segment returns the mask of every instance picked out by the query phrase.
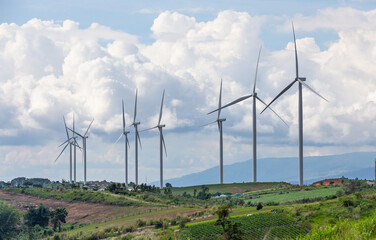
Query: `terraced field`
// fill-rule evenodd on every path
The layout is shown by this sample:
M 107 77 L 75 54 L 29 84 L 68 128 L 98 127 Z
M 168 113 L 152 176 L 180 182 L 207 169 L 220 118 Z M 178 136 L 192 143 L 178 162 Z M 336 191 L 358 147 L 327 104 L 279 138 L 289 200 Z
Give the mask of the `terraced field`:
M 304 235 L 308 233 L 308 231 L 299 225 L 293 220 L 283 215 L 274 213 L 260 213 L 256 214 L 234 217 L 229 218 L 235 222 L 241 223 L 241 228 L 244 232 L 244 239 L 272 239 L 295 238 L 300 235 Z M 186 229 L 181 232 L 182 239 L 203 239 L 201 238 L 210 239 L 219 239 L 220 235 L 224 233 L 221 226 L 215 225 L 215 221 L 208 221 L 206 222 L 196 223 L 188 225 Z

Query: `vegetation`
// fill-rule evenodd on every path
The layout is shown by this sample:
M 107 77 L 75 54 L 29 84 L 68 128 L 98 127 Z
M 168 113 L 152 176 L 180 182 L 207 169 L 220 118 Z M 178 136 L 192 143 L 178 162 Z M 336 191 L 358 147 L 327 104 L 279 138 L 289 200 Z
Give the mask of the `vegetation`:
M 247 183 L 199 186 L 180 188 L 169 186 L 163 189 L 143 184 L 128 190 L 121 184 L 109 184 L 107 188 L 90 186 L 87 190 L 79 186 L 74 188 L 68 183 L 58 185 L 56 189 L 20 187 L 5 187 L 0 193 L 16 198 L 27 195 L 49 200 L 39 200 L 48 203 L 54 200 L 65 201 L 64 208 L 50 209 L 44 205 L 27 208 L 17 206 L 20 210 L 10 207 L 6 204 L 0 204 L 0 239 L 76 239 L 175 239 L 215 239 L 375 239 L 376 195 L 376 188 L 371 186 L 364 180 L 339 179 L 331 181 L 345 185 L 341 186 L 324 186 L 330 181 L 324 181 L 316 186 L 297 186 L 285 183 Z M 101 215 L 94 221 L 85 223 L 91 216 L 87 215 L 75 220 L 78 224 L 69 224 L 73 215 L 67 215 L 71 205 L 94 206 L 90 203 L 97 203 L 99 213 L 91 213 Z M 105 209 L 110 209 L 109 218 L 101 218 Z M 8 222 L 11 226 L 3 229 L 4 219 L 14 219 Z M 14 201 L 5 198 L 10 204 Z M 115 214 L 123 211 L 125 215 Z M 25 216 L 21 222 L 21 215 Z M 27 197 L 27 199 L 38 199 Z
M 48 226 L 50 218 L 50 213 L 49 208 L 46 207 L 42 204 L 40 204 L 40 205 L 37 209 L 32 206 L 30 206 L 28 211 L 27 212 L 24 217 L 25 223 L 28 227 L 33 227 L 37 225 L 44 227 Z
M 0 240 L 6 239 L 10 239 L 16 235 L 17 233 L 17 227 L 20 223 L 19 213 L 18 212 L 14 207 L 10 206 L 4 202 L 0 201 Z
M 49 189 L 28 189 L 12 188 L 8 188 L 7 191 L 21 193 L 33 196 L 40 198 L 61 200 L 69 202 L 81 202 L 98 203 L 102 203 L 111 205 L 130 206 L 145 206 L 142 202 L 132 200 L 132 199 L 105 194 L 98 192 L 81 190 L 69 189 L 61 189 L 57 190 Z
M 318 228 L 312 230 L 308 235 L 297 238 L 297 240 L 319 240 L 323 239 L 344 240 L 350 240 L 354 239 L 369 240 L 376 239 L 376 212 L 371 216 L 366 218 L 358 221 L 346 219 L 342 219 L 336 223 L 336 224 Z

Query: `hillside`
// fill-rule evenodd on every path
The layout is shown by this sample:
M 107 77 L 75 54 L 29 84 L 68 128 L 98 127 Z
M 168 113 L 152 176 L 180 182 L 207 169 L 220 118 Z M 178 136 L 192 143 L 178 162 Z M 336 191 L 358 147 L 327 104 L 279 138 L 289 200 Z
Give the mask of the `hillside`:
M 322 185 L 314 186 L 299 186 L 281 182 L 271 182 L 219 184 L 200 186 L 177 187 L 160 189 L 144 186 L 136 191 L 129 191 L 116 184 L 101 191 L 96 191 L 84 188 L 76 189 L 65 189 L 70 186 L 60 184 L 57 189 L 25 187 L 11 187 L 0 190 L 0 211 L 10 204 L 20 217 L 31 210 L 33 205 L 36 209 L 41 202 L 51 210 L 63 207 L 69 212 L 61 230 L 53 228 L 52 223 L 43 227 L 36 225 L 29 229 L 23 219 L 19 222 L 12 239 L 79 239 L 83 240 L 96 239 L 159 239 L 163 240 L 172 239 L 199 239 L 218 239 L 225 234 L 224 229 L 216 223 L 219 217 L 217 210 L 223 207 L 230 207 L 227 223 L 233 226 L 237 226 L 242 239 L 293 239 L 318 233 L 321 227 L 331 226 L 341 223 L 344 218 L 350 221 L 366 219 L 374 213 L 376 206 L 376 188 L 363 180 L 335 179 L 341 186 Z
M 336 178 L 343 177 L 365 179 L 374 179 L 374 159 L 376 156 L 376 152 L 357 152 L 338 155 L 318 156 L 304 157 L 304 183 L 309 184 L 327 178 Z M 295 156 L 294 158 L 268 158 L 258 159 L 258 182 L 288 182 L 296 185 L 298 178 L 298 160 Z M 219 167 L 214 167 L 204 171 L 187 175 L 177 178 L 168 179 L 164 182 L 170 182 L 172 186 L 181 187 L 190 185 L 217 184 L 219 180 Z M 252 180 L 251 160 L 224 166 L 224 183 L 244 182 L 248 182 Z M 157 181 L 150 184 L 158 185 Z

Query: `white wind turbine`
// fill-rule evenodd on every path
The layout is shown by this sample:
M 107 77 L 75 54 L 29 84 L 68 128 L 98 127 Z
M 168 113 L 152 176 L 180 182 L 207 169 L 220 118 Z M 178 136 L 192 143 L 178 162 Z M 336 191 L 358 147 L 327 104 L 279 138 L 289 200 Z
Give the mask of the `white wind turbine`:
M 138 184 L 138 145 L 137 141 L 138 139 L 141 148 L 142 148 L 139 134 L 138 129 L 138 127 L 137 127 L 140 123 L 141 122 L 136 122 L 137 106 L 137 97 L 138 89 L 136 89 L 135 101 L 134 116 L 133 122 L 132 125 L 134 126 L 135 130 L 135 181 L 136 187 Z
M 299 185 L 302 186 L 303 184 L 303 115 L 302 94 L 302 85 L 303 85 L 309 90 L 326 101 L 329 101 L 323 97 L 315 91 L 308 85 L 305 83 L 306 79 L 305 77 L 299 77 L 298 66 L 298 61 L 295 32 L 293 24 L 292 22 L 292 26 L 294 41 L 295 53 L 296 75 L 295 79 L 276 96 L 265 108 L 261 113 L 263 112 L 277 99 L 297 82 L 298 82 L 299 96 L 298 101 L 299 107 L 298 105 L 299 113 Z
M 260 48 L 256 67 L 255 76 L 252 94 L 241 97 L 228 104 L 213 111 L 209 113 L 208 114 L 212 113 L 221 109 L 228 107 L 235 104 L 252 97 L 253 99 L 253 182 L 257 182 L 257 140 L 256 119 L 256 100 L 260 101 L 262 104 L 266 105 L 266 103 L 258 97 L 256 90 L 256 83 L 258 70 L 258 66 L 261 52 L 261 46 Z M 283 119 L 272 109 L 270 108 L 273 112 L 274 113 L 287 125 Z
M 160 113 L 158 123 L 157 125 L 151 128 L 143 130 L 143 131 L 147 131 L 153 129 L 158 128 L 160 135 L 160 188 L 163 188 L 163 148 L 164 146 L 165 153 L 167 158 L 167 152 L 165 143 L 163 135 L 162 128 L 166 126 L 163 124 L 161 124 L 162 114 L 163 105 L 164 99 L 165 90 L 164 89 L 161 102 Z
M 67 140 L 60 145 L 59 146 L 59 147 L 65 144 L 66 144 L 58 156 L 55 160 L 55 162 L 57 161 L 69 144 L 70 154 L 69 152 L 70 160 L 70 183 L 72 183 L 72 145 L 74 146 L 74 150 L 75 149 L 77 145 L 79 147 L 77 142 L 76 141 L 74 135 L 73 137 L 69 137 L 68 130 L 65 119 L 64 115 L 63 118 L 64 122 L 67 138 Z
M 125 130 L 126 126 L 125 121 L 124 104 L 124 102 L 122 99 L 122 108 L 123 126 L 123 130 L 121 134 L 115 143 L 116 144 L 122 137 L 124 134 L 125 140 L 124 138 L 125 142 L 125 186 L 128 187 L 128 147 L 130 148 L 129 142 L 128 139 L 128 134 L 131 132 Z
M 79 136 L 82 140 L 83 155 L 84 169 L 84 184 L 85 186 L 87 182 L 86 179 L 86 157 L 87 159 L 86 150 L 86 141 L 88 137 L 86 134 L 87 134 L 94 120 L 94 118 L 89 125 L 85 133 L 82 135 L 73 130 L 69 128 L 68 129 Z
M 226 120 L 226 118 L 220 118 L 221 109 L 222 109 L 221 103 L 222 93 L 222 80 L 221 78 L 220 89 L 218 107 L 217 112 L 218 110 L 218 115 L 216 120 L 207 124 L 206 124 L 202 126 L 206 126 L 217 122 L 219 132 L 219 136 L 220 156 L 220 184 L 223 184 L 223 133 L 222 122 Z

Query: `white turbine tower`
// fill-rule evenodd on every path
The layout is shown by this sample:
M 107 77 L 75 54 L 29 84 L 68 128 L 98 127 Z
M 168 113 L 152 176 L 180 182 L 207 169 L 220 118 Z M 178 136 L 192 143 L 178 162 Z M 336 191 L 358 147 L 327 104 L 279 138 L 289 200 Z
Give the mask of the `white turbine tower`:
M 235 104 L 252 97 L 253 99 L 253 182 L 257 182 L 257 140 L 256 119 L 256 100 L 260 101 L 262 104 L 266 105 L 266 103 L 258 97 L 256 90 L 256 83 L 258 70 L 258 66 L 261 52 L 261 46 L 260 48 L 258 58 L 256 66 L 255 77 L 254 81 L 252 94 L 241 97 L 228 104 L 213 111 L 209 113 L 208 114 L 212 113 L 221 109 L 228 107 Z M 287 125 L 284 121 L 275 111 L 271 109 L 283 122 Z
M 160 146 L 159 144 L 160 150 L 160 188 L 163 188 L 163 146 L 165 151 L 166 156 L 167 158 L 167 152 L 165 143 L 163 135 L 162 128 L 166 126 L 163 124 L 161 124 L 162 114 L 163 105 L 164 99 L 165 89 L 163 92 L 161 103 L 159 118 L 158 123 L 157 125 L 151 128 L 143 130 L 143 131 L 147 131 L 153 129 L 158 128 L 160 135 Z
M 74 172 L 73 170 L 74 176 L 74 183 L 76 183 L 76 146 L 78 146 L 76 139 L 78 137 L 76 137 L 74 132 L 73 132 L 73 136 L 72 138 L 74 139 L 75 144 L 73 146 L 73 153 L 74 159 L 73 157 Z M 75 125 L 74 116 L 74 112 L 73 115 L 73 131 L 74 131 L 75 131 Z
M 138 126 L 140 123 L 141 122 L 136 122 L 137 106 L 137 97 L 138 89 L 136 89 L 135 101 L 134 116 L 134 117 L 132 125 L 134 126 L 135 130 L 135 184 L 137 187 L 138 183 L 138 145 L 137 141 L 138 139 L 141 148 L 142 148 L 139 134 L 138 130 Z
M 129 142 L 128 139 L 128 134 L 131 132 L 125 130 L 126 126 L 125 121 L 124 104 L 124 102 L 122 99 L 122 108 L 123 126 L 123 130 L 121 134 L 115 143 L 116 144 L 122 137 L 123 135 L 125 138 L 125 158 L 125 186 L 128 187 L 128 147 L 130 148 Z
M 299 107 L 298 105 L 299 113 L 299 185 L 302 186 L 303 184 L 303 113 L 302 92 L 302 85 L 303 85 L 309 90 L 326 101 L 328 101 L 323 97 L 315 91 L 308 85 L 305 83 L 306 79 L 305 77 L 299 77 L 298 66 L 298 60 L 295 33 L 293 23 L 292 26 L 294 40 L 295 54 L 296 74 L 296 78 L 286 87 L 269 103 L 261 113 L 263 112 L 277 99 L 297 82 L 298 82 L 299 96 L 298 101 Z
M 68 129 L 79 136 L 82 140 L 83 155 L 84 171 L 84 184 L 85 186 L 87 182 L 86 179 L 86 161 L 87 157 L 86 152 L 86 141 L 88 137 L 86 134 L 87 134 L 94 120 L 94 118 L 89 125 L 85 133 L 82 135 L 73 130 L 69 128 Z
M 223 130 L 222 125 L 223 121 L 227 121 L 226 120 L 225 118 L 220 118 L 221 109 L 222 109 L 221 103 L 222 91 L 222 80 L 221 78 L 220 89 L 218 107 L 217 112 L 218 110 L 218 115 L 216 120 L 207 124 L 206 124 L 202 126 L 206 126 L 217 122 L 219 133 L 219 137 L 220 161 L 220 184 L 223 184 Z

